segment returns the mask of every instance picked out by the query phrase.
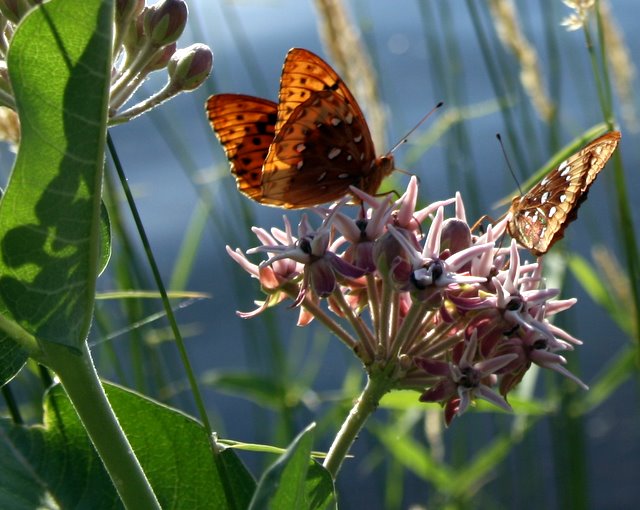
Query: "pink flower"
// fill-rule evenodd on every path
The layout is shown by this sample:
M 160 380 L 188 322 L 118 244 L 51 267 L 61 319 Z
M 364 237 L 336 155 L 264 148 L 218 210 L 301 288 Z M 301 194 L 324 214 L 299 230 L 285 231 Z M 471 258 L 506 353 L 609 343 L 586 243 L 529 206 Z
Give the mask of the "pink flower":
M 496 378 L 495 373 L 518 357 L 514 352 L 479 361 L 476 359 L 478 343 L 477 333 L 475 329 L 467 342 L 463 353 L 457 363 L 419 358 L 415 359 L 415 364 L 429 374 L 440 378 L 438 382 L 420 395 L 420 401 L 449 403 L 452 413 L 446 422 L 448 426 L 453 418 L 463 414 L 475 398 L 482 398 L 507 411 L 512 410 L 506 400 L 491 389 L 491 385 L 495 384 Z

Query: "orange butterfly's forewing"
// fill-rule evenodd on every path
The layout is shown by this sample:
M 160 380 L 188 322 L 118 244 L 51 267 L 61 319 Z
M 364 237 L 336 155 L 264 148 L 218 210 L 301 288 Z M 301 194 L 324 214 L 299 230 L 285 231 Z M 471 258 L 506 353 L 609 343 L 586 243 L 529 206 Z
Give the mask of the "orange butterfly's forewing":
M 348 194 L 350 184 L 372 194 L 376 193 L 383 178 L 394 170 L 393 159 L 390 155 L 376 158 L 373 142 L 363 114 L 348 88 L 334 70 L 319 57 L 304 49 L 292 49 L 287 55 L 283 66 L 278 104 L 244 95 L 224 94 L 211 96 L 206 105 L 209 120 L 225 150 L 240 191 L 254 200 L 264 204 L 288 208 L 303 208 L 339 199 Z
M 509 211 L 511 215 L 507 225 L 508 233 L 535 256 L 543 255 L 559 240 L 564 236 L 564 231 L 570 222 L 576 219 L 578 209 L 587 196 L 589 188 L 614 152 L 621 137 L 620 132 L 614 131 L 605 134 L 593 141 L 563 162 L 523 196 L 514 198 Z

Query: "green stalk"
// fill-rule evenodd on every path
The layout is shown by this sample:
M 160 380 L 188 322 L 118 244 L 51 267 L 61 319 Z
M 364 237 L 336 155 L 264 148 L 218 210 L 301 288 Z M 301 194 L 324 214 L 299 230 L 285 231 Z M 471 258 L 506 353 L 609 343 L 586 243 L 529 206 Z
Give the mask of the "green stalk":
M 620 157 L 617 153 L 614 157 L 614 181 L 616 192 L 616 201 L 621 228 L 623 233 L 621 237 L 626 258 L 626 262 L 633 299 L 633 312 L 636 318 L 636 322 L 640 324 L 640 269 L 638 247 L 628 193 L 628 188 Z M 612 94 L 609 73 L 609 64 L 606 54 L 605 40 L 599 3 L 597 1 L 596 6 L 597 25 L 600 48 L 600 67 L 598 64 L 589 28 L 586 24 L 583 30 L 591 59 L 592 68 L 598 91 L 602 112 L 610 130 L 613 126 L 614 113 L 612 107 Z M 638 361 L 640 364 L 640 344 L 638 344 Z M 597 70 L 602 69 L 602 78 Z M 636 332 L 636 341 L 640 333 Z
M 176 321 L 163 281 L 136 205 L 114 145 L 109 133 L 107 133 L 107 144 L 129 206 L 153 276 L 155 284 L 161 296 L 162 301 L 180 356 L 182 363 L 185 368 L 191 391 L 204 427 L 211 444 L 211 448 L 214 455 L 219 451 L 215 448 L 213 432 L 199 387 L 187 353 L 183 338 Z
M 324 461 L 323 465 L 328 471 L 334 480 L 335 480 L 342 464 L 348 453 L 350 448 L 369 417 L 377 409 L 380 399 L 392 388 L 392 380 L 388 377 L 386 373 L 381 371 L 369 376 L 366 386 L 354 406 L 351 410 L 334 440 Z
M 80 419 L 103 463 L 125 507 L 129 509 L 144 510 L 161 508 L 141 466 L 130 444 L 121 427 L 104 391 L 95 368 L 86 342 L 82 344 L 79 355 L 67 347 L 50 342 L 41 342 L 44 354 L 40 361 L 56 372 Z

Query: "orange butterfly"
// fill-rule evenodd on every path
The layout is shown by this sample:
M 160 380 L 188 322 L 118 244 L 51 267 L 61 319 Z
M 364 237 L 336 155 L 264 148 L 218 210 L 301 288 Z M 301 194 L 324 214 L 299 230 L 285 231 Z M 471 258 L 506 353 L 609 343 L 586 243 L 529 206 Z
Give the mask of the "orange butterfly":
M 570 222 L 576 219 L 578 209 L 587 196 L 590 186 L 616 149 L 621 137 L 620 132 L 612 131 L 594 140 L 563 162 L 523 196 L 514 198 L 509 211 L 511 215 L 507 227 L 509 234 L 534 255 L 539 256 L 544 254 L 559 240 L 564 236 L 564 231 Z
M 367 122 L 355 99 L 343 81 L 331 67 L 318 56 L 305 49 L 294 48 L 289 51 L 285 59 L 280 82 L 279 104 L 252 96 L 233 94 L 212 95 L 205 104 L 208 118 L 228 158 L 240 192 L 262 204 L 293 209 L 302 208 L 337 200 L 348 194 L 350 184 L 370 194 L 375 194 L 383 179 L 394 170 L 393 157 L 389 154 L 377 158 Z

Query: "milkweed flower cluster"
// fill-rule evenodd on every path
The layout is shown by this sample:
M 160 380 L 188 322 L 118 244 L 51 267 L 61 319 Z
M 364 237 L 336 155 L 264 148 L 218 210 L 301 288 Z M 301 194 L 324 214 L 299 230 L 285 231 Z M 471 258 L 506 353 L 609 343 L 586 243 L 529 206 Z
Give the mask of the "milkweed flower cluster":
M 586 389 L 585 385 L 565 368 L 566 360 L 560 353 L 582 343 L 548 321 L 551 316 L 574 305 L 576 299 L 558 300 L 559 290 L 545 288 L 541 260 L 523 263 L 515 240 L 508 247 L 500 247 L 508 216 L 479 236 L 471 234 L 460 195 L 416 210 L 417 182 L 413 177 L 405 193 L 399 200 L 372 197 L 356 189 L 351 190 L 363 203 L 355 219 L 346 214 L 345 200 L 329 208 L 314 208 L 320 226 L 313 228 L 309 218 L 303 215 L 296 237 L 286 217 L 284 230 L 252 228 L 262 245 L 244 252 L 227 247 L 228 254 L 259 282 L 267 297 L 255 311 L 238 315 L 249 318 L 286 299 L 299 308 L 298 325 L 306 325 L 313 319 L 320 320 L 360 358 L 370 377 L 383 372 L 391 381 L 389 389 L 413 389 L 420 392 L 420 401 L 442 403 L 447 425 L 477 399 L 484 399 L 507 411 L 512 410 L 506 398 L 533 364 L 561 373 Z M 255 265 L 246 255 L 265 254 L 266 259 Z M 454 208 L 454 216 L 445 218 L 445 209 Z

